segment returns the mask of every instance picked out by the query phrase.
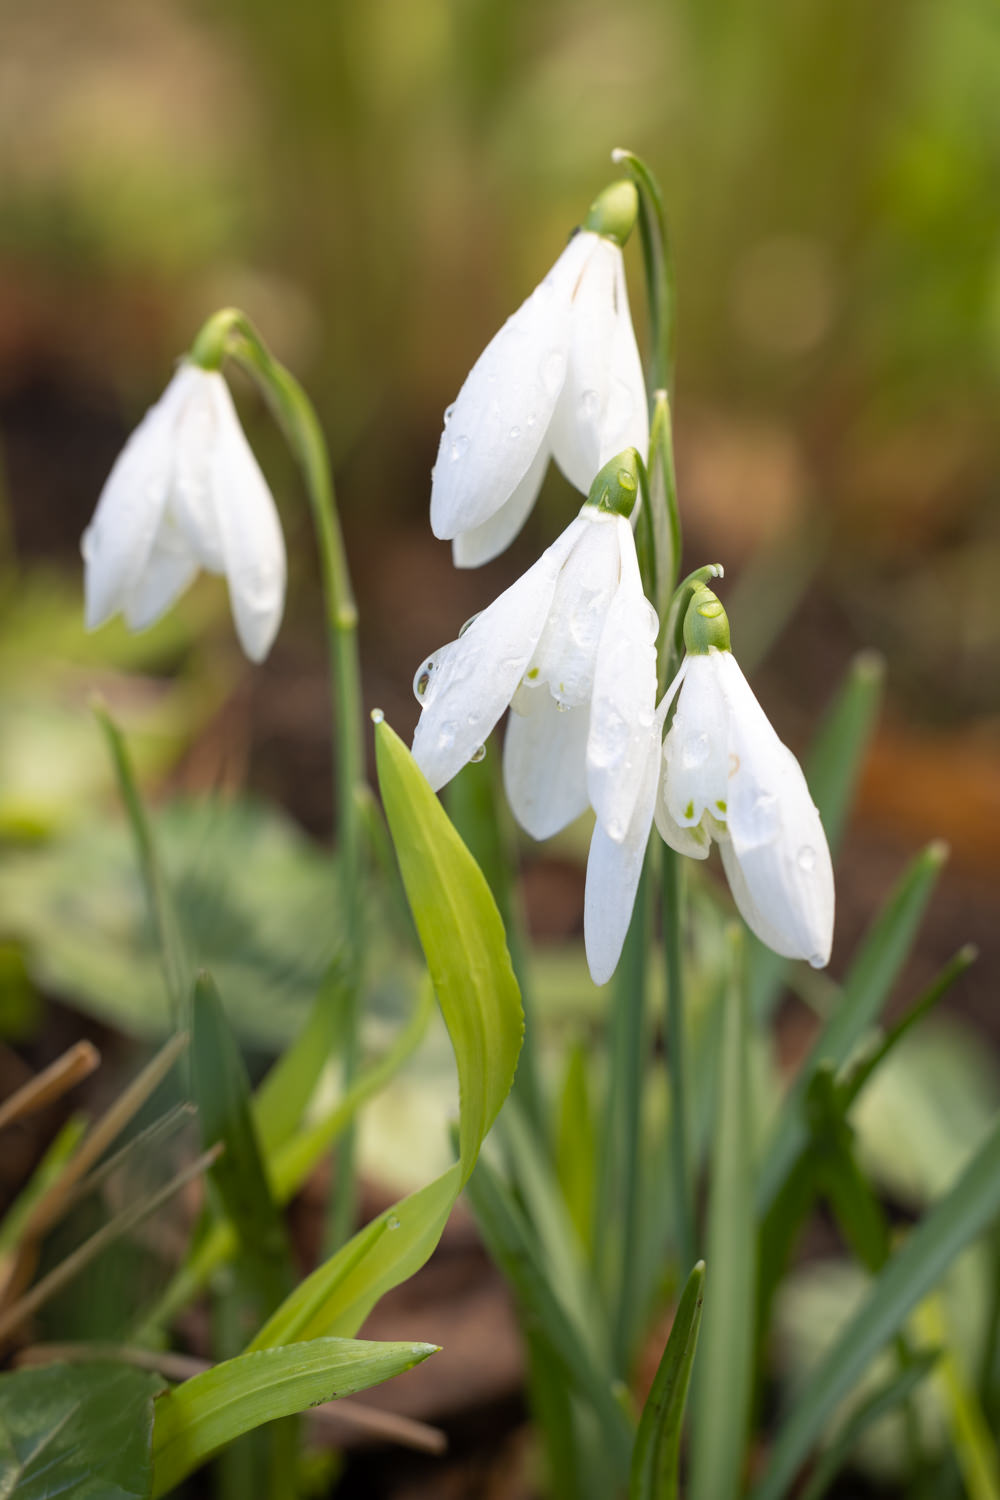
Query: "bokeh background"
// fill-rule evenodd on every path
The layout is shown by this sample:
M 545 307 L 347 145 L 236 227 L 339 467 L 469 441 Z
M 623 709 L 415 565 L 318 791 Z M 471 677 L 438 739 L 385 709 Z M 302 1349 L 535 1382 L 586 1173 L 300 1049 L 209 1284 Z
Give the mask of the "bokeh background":
M 122 982 L 66 931 L 87 922 L 76 907 L 115 794 L 87 701 L 99 689 L 126 724 L 153 795 L 244 788 L 281 804 L 293 820 L 277 840 L 329 835 L 329 722 L 316 567 L 308 516 L 294 471 L 252 390 L 234 376 L 238 404 L 279 502 L 292 556 L 287 620 L 267 666 L 252 672 L 238 654 L 220 582 L 202 579 L 171 618 L 138 640 L 116 627 L 85 637 L 78 542 L 116 452 L 206 315 L 227 302 L 242 305 L 313 395 L 330 440 L 361 610 L 366 699 L 407 734 L 417 713 L 408 687 L 416 664 L 525 567 L 580 503 L 555 472 L 521 541 L 485 571 L 458 575 L 427 527 L 428 483 L 443 412 L 485 341 L 542 276 L 612 170 L 613 146 L 637 150 L 661 178 L 678 272 L 676 434 L 687 565 L 724 561 L 735 646 L 783 737 L 800 750 L 857 649 L 883 653 L 889 693 L 841 864 L 835 973 L 908 856 L 937 835 L 953 850 L 907 979 L 911 987 L 969 938 L 983 954 L 953 1000 L 977 1047 L 1000 1034 L 1000 510 L 1000 16 L 994 0 L 759 0 L 407 0 L 184 3 L 180 0 L 0 1 L 0 1034 L 46 1058 L 77 1024 L 57 1002 Z M 582 871 L 574 845 L 525 849 L 526 910 L 541 941 L 572 941 L 581 927 Z M 262 909 L 283 878 L 258 849 L 246 882 Z M 628 247 L 630 289 L 641 341 L 644 306 L 638 246 Z M 94 922 L 111 921 L 131 876 L 126 867 Z M 257 1041 L 277 1035 L 262 1013 Z

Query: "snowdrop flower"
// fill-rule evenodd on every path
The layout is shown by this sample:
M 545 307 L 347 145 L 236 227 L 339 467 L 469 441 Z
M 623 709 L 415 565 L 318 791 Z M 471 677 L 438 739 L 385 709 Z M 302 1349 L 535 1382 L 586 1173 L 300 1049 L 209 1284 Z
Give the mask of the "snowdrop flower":
M 831 861 L 824 830 L 797 759 L 778 738 L 730 650 L 728 622 L 721 604 L 705 587 L 696 594 L 685 616 L 686 656 L 664 702 L 676 694 L 676 712 L 662 748 L 662 772 L 656 802 L 655 819 L 663 839 L 678 852 L 705 859 L 712 839 L 717 839 L 733 898 L 744 920 L 758 938 L 777 953 L 821 967 L 829 961 L 834 917 L 834 888 Z
M 120 611 L 131 630 L 143 630 L 162 616 L 191 583 L 199 569 L 226 575 L 237 633 L 247 657 L 260 662 L 268 653 L 283 614 L 286 571 L 284 544 L 274 500 L 243 433 L 226 382 L 220 373 L 183 361 L 162 396 L 131 435 L 105 483 L 93 519 L 83 538 L 87 629 L 94 630 Z
M 623 865 L 607 846 L 627 851 L 626 885 L 634 862 L 635 829 L 644 821 L 643 849 L 652 817 L 656 761 L 648 749 L 655 717 L 657 616 L 643 594 L 629 514 L 637 496 L 639 456 L 633 449 L 617 456 L 600 472 L 579 515 L 526 574 L 472 621 L 456 640 L 433 654 L 419 668 L 413 685 L 422 709 L 413 742 L 413 754 L 433 787 L 438 790 L 469 761 L 478 758 L 485 740 L 509 704 L 512 708 L 504 748 L 504 782 L 513 811 L 525 830 L 539 839 L 555 834 L 592 805 L 597 816 L 595 865 L 588 878 L 587 948 L 598 956 L 594 977 L 607 978 L 618 959 L 615 951 L 605 974 L 626 894 L 617 888 Z M 635 894 L 633 887 L 617 946 L 619 952 Z
M 478 566 L 504 550 L 520 530 L 537 497 L 550 457 L 554 458 L 570 482 L 586 495 L 595 473 L 618 452 L 632 445 L 645 457 L 649 435 L 645 386 L 629 311 L 621 247 L 633 226 L 637 210 L 636 188 L 628 181 L 616 183 L 597 198 L 582 230 L 576 233 L 545 279 L 500 330 L 474 365 L 446 419 L 432 476 L 431 525 L 436 537 L 452 540 L 456 566 Z

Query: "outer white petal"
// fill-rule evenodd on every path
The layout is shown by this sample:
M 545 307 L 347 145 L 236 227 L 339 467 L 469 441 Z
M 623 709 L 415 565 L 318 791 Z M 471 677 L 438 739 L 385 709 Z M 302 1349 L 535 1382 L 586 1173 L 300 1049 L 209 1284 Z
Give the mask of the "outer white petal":
M 189 550 L 207 571 L 218 574 L 226 570 L 215 494 L 217 453 L 226 436 L 226 428 L 239 425 L 224 378 L 219 372 L 188 366 L 187 390 L 175 418 L 173 473 L 168 507 L 173 523 L 183 533 Z
M 668 796 L 668 785 L 672 747 L 677 743 L 668 735 L 662 746 L 654 814 L 657 828 L 665 842 L 678 853 L 701 859 L 708 857 L 712 837 L 699 825 L 689 826 L 678 824 L 670 810 Z M 658 719 L 663 722 L 671 702 L 679 692 L 694 658 L 685 656 L 672 683 L 668 687 L 657 709 Z
M 717 819 L 726 818 L 730 764 L 728 743 L 730 716 L 720 674 L 720 664 L 729 653 L 710 652 L 686 657 L 684 685 L 679 695 L 675 715 L 664 744 L 664 784 L 662 800 L 673 824 L 680 828 L 692 828 L 700 823 L 706 810 Z
M 81 542 L 85 565 L 86 626 L 90 631 L 97 628 L 124 606 L 147 564 L 164 511 L 171 483 L 175 417 L 189 387 L 190 367 L 182 364 L 158 402 L 151 407 L 127 441 L 102 490 L 94 516 Z
M 542 636 L 530 664 L 539 681 L 548 683 L 552 696 L 569 707 L 589 704 L 593 694 L 595 664 L 608 609 L 620 582 L 620 554 L 617 518 L 585 505 L 578 518 L 581 533 L 562 570 Z
M 793 958 L 803 956 L 791 948 L 785 935 L 768 922 L 757 907 L 730 839 L 726 837 L 719 840 L 720 853 L 735 905 L 746 924 L 759 940 L 781 956 Z
M 660 763 L 660 735 L 662 731 L 662 715 L 658 714 L 647 732 L 647 742 L 639 770 L 638 791 L 631 819 L 623 840 L 612 840 L 598 821 L 592 837 L 586 875 L 584 921 L 585 950 L 592 978 L 597 985 L 610 979 L 618 963 L 631 918 L 652 821 Z
M 601 465 L 601 431 L 607 405 L 617 326 L 615 307 L 616 260 L 622 256 L 619 248 L 597 235 L 586 231 L 577 236 L 577 241 L 587 240 L 589 252 L 575 291 L 567 373 L 552 420 L 550 440 L 554 458 L 569 481 L 585 495 Z
M 434 656 L 434 668 L 412 744 L 414 756 L 435 791 L 452 778 L 486 739 L 516 691 L 541 634 L 563 564 L 579 538 L 582 523 L 578 517 L 528 571 L 475 619 L 459 639 Z
M 578 246 L 579 236 L 572 241 L 541 284 L 503 326 L 474 365 L 446 419 L 432 476 L 431 524 L 434 535 L 448 540 L 487 521 L 512 496 L 542 447 L 566 375 L 571 319 L 571 299 L 586 247 Z
M 470 530 L 457 533 L 452 542 L 453 561 L 456 567 L 476 567 L 491 560 L 505 549 L 521 529 L 536 500 L 550 457 L 547 443 L 543 442 L 524 477 L 516 487 L 510 497 L 492 517 Z
M 130 630 L 141 631 L 151 626 L 166 612 L 194 580 L 199 568 L 198 560 L 185 548 L 167 548 L 158 541 L 154 546 L 141 577 L 124 602 L 124 618 Z
M 832 866 L 824 830 L 797 760 L 779 739 L 731 653 L 721 653 L 723 681 L 730 717 L 730 772 L 727 820 L 733 857 L 738 863 L 752 908 L 759 914 L 762 939 L 784 955 L 801 958 L 820 968 L 829 960 L 834 920 L 834 890 Z
M 227 386 L 221 378 L 213 393 L 217 423 L 212 465 L 212 497 L 235 626 L 245 653 L 253 662 L 265 659 L 283 615 L 286 577 L 286 553 L 274 499 L 242 430 Z
M 616 315 L 606 403 L 600 425 L 599 468 L 622 449 L 633 445 L 646 460 L 649 446 L 649 419 L 645 381 L 629 308 L 623 257 L 619 254 L 616 260 L 615 275 L 615 309 Z
M 654 717 L 657 684 L 655 643 L 658 630 L 658 618 L 643 593 L 634 540 L 629 520 L 617 515 L 614 520 L 620 557 L 620 580 L 605 617 L 596 658 L 587 760 L 589 798 L 600 824 L 613 840 L 624 838 L 636 802 L 649 734 Z
M 549 838 L 580 816 L 588 805 L 585 756 L 590 713 L 586 706 L 561 710 L 545 684 L 520 690 L 508 720 L 503 753 L 504 782 L 508 801 L 520 825 L 537 840 Z

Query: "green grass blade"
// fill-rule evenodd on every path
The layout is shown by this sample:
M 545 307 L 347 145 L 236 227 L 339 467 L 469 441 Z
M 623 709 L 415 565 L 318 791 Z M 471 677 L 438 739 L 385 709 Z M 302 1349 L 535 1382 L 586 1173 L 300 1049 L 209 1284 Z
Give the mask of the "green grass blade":
M 353 1395 L 414 1367 L 437 1350 L 433 1345 L 414 1343 L 388 1343 L 327 1338 L 235 1357 L 193 1378 L 158 1398 L 155 1408 L 153 1438 L 153 1497 L 164 1495 L 225 1444 L 263 1424 L 332 1399 Z
M 836 1409 L 886 1342 L 898 1332 L 914 1307 L 932 1290 L 958 1253 L 988 1226 L 1000 1209 L 1000 1125 L 998 1121 L 955 1184 L 920 1223 L 874 1281 L 868 1295 L 811 1376 L 780 1431 L 763 1478 L 752 1492 L 752 1500 L 781 1500 Z
M 633 1452 L 629 1500 L 677 1500 L 679 1492 L 679 1462 L 684 1412 L 697 1343 L 702 1311 L 706 1264 L 702 1260 L 691 1271 L 676 1310 L 669 1337 L 641 1417 Z
M 293 1275 L 287 1235 L 264 1166 L 253 1116 L 252 1092 L 243 1059 L 212 978 L 203 971 L 195 981 L 192 1005 L 192 1086 L 205 1150 L 221 1141 L 225 1149 L 209 1172 L 224 1214 L 238 1236 L 243 1264 L 261 1312 L 269 1313 L 290 1290 Z
M 418 1270 L 435 1248 L 459 1191 L 471 1172 L 483 1141 L 513 1084 L 523 1025 L 519 994 L 497 906 L 485 879 L 408 750 L 386 723 L 377 721 L 376 756 L 381 793 L 404 884 L 437 998 L 453 1044 L 460 1089 L 460 1160 L 442 1176 L 383 1213 L 298 1286 L 254 1341 L 255 1349 L 328 1334 L 352 1335 L 382 1295 Z
M 910 865 L 871 927 L 844 983 L 841 999 L 809 1053 L 782 1104 L 761 1169 L 758 1194 L 760 1211 L 767 1211 L 807 1138 L 803 1108 L 811 1079 L 822 1061 L 839 1069 L 876 1020 L 906 960 L 947 853 L 944 845 L 932 842 Z
M 708 1263 L 712 1265 L 712 1292 L 704 1322 L 701 1355 L 695 1378 L 690 1493 L 693 1500 L 733 1500 L 740 1490 L 750 1411 L 755 1303 L 755 1244 L 754 1204 L 747 998 L 741 970 L 742 944 L 737 933 L 734 937 L 733 977 L 723 1016 L 716 1133 L 712 1161 L 706 1242 Z
M 907 1401 L 932 1368 L 937 1358 L 937 1350 L 916 1355 L 911 1363 L 885 1383 L 851 1416 L 819 1459 L 801 1496 L 801 1500 L 820 1500 L 850 1456 L 868 1427 Z
M 577 1042 L 569 1050 L 559 1097 L 555 1133 L 555 1165 L 558 1182 L 572 1222 L 581 1243 L 589 1253 L 592 1245 L 595 1186 L 594 1164 L 597 1158 L 597 1139 L 587 1071 L 587 1055 L 583 1046 Z
M 191 966 L 176 913 L 123 735 L 104 705 L 98 702 L 94 707 L 95 715 L 107 741 L 135 843 L 148 904 L 160 946 L 167 991 L 175 1026 L 185 1025 L 191 978 Z
M 15 1248 L 36 1204 L 41 1200 L 59 1177 L 85 1135 L 89 1124 L 88 1117 L 77 1114 L 67 1119 L 50 1145 L 27 1183 L 0 1222 L 0 1273 L 3 1269 L 3 1257 Z
M 544 1273 L 534 1235 L 508 1189 L 486 1161 L 481 1159 L 465 1190 L 487 1248 L 513 1288 L 525 1316 L 545 1340 L 554 1357 L 558 1359 L 565 1376 L 588 1402 L 602 1431 L 605 1446 L 623 1483 L 628 1473 L 633 1440 L 632 1426 L 614 1391 L 614 1377 L 609 1368 L 602 1368 L 595 1359 L 588 1339 L 581 1332 Z

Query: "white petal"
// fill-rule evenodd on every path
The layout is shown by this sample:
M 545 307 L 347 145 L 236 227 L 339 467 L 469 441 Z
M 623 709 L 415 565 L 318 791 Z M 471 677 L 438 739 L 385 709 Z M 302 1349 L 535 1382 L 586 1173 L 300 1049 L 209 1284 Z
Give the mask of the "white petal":
M 624 838 L 619 842 L 611 839 L 598 821 L 592 837 L 586 875 L 584 921 L 585 950 L 592 978 L 597 985 L 610 979 L 618 963 L 631 918 L 651 826 L 659 770 L 662 717 L 658 716 L 649 731 L 639 776 L 638 791 L 631 819 Z
M 591 253 L 581 274 L 574 301 L 568 371 L 552 422 L 550 439 L 553 455 L 565 475 L 581 492 L 587 493 L 599 468 L 624 447 L 635 446 L 645 459 L 648 448 L 648 417 L 645 387 L 629 311 L 621 249 L 600 236 L 592 236 Z
M 589 799 L 602 826 L 612 839 L 622 839 L 628 826 L 639 789 L 639 778 L 654 716 L 657 682 L 655 645 L 658 629 L 657 615 L 643 593 L 633 535 L 628 520 L 616 515 L 614 519 L 620 555 L 620 580 L 607 612 L 596 657 L 587 762 Z
M 757 906 L 735 853 L 730 839 L 726 837 L 719 840 L 720 853 L 734 902 L 745 923 L 760 941 L 780 955 L 786 957 L 802 957 L 791 949 L 784 935 L 771 925 L 763 916 Z
M 504 782 L 508 801 L 520 825 L 537 840 L 549 838 L 580 816 L 588 805 L 585 756 L 590 714 L 586 706 L 561 710 L 545 684 L 520 689 L 507 724 L 503 757 Z
M 727 819 L 733 859 L 738 862 L 749 899 L 760 920 L 758 935 L 778 952 L 822 967 L 829 960 L 835 908 L 832 866 L 824 830 L 797 760 L 778 738 L 731 653 L 720 653 L 723 663 L 723 683 L 729 709 L 731 766 Z
M 173 473 L 168 505 L 172 520 L 185 537 L 188 548 L 206 570 L 218 574 L 224 571 L 223 549 L 214 492 L 216 455 L 226 427 L 238 422 L 224 378 L 220 373 L 191 366 L 188 388 L 175 420 Z
M 591 703 L 596 660 L 607 612 L 619 584 L 620 566 L 617 518 L 586 506 L 578 517 L 579 537 L 562 570 L 544 630 L 530 664 L 539 681 L 547 683 L 552 696 L 568 707 Z
M 705 812 L 718 819 L 725 818 L 728 798 L 729 750 L 729 713 L 718 666 L 727 653 L 711 653 L 686 656 L 684 685 L 679 694 L 676 711 L 664 744 L 664 784 L 662 801 L 672 823 L 682 829 L 699 825 Z
M 286 557 L 282 531 L 273 497 L 243 432 L 224 380 L 213 390 L 217 424 L 212 473 L 212 496 L 235 627 L 246 655 L 255 662 L 265 659 L 283 616 L 286 576 Z
M 571 298 L 583 252 L 575 238 L 540 285 L 504 325 L 475 363 L 446 419 L 432 476 L 431 524 L 434 535 L 447 540 L 481 525 L 507 502 L 531 466 L 544 442 L 566 373 L 570 328 Z
M 579 537 L 581 523 L 578 517 L 528 571 L 475 619 L 458 640 L 434 655 L 434 665 L 413 739 L 413 754 L 432 787 L 437 790 L 452 778 L 486 739 L 516 691 L 542 631 L 563 563 Z
M 453 561 L 456 567 L 476 567 L 489 561 L 503 551 L 520 531 L 536 500 L 549 460 L 548 444 L 542 443 L 526 474 L 516 487 L 510 497 L 492 517 L 470 530 L 459 532 L 452 541 Z
M 171 483 L 175 417 L 189 387 L 190 367 L 182 364 L 158 402 L 151 407 L 127 441 L 102 490 L 92 521 L 81 542 L 85 566 L 86 624 L 89 630 L 95 629 L 121 609 L 147 564 L 164 512 Z
M 124 618 L 130 630 L 139 631 L 147 629 L 165 613 L 192 583 L 199 569 L 199 561 L 186 550 L 169 549 L 156 542 L 143 573 L 124 603 Z

